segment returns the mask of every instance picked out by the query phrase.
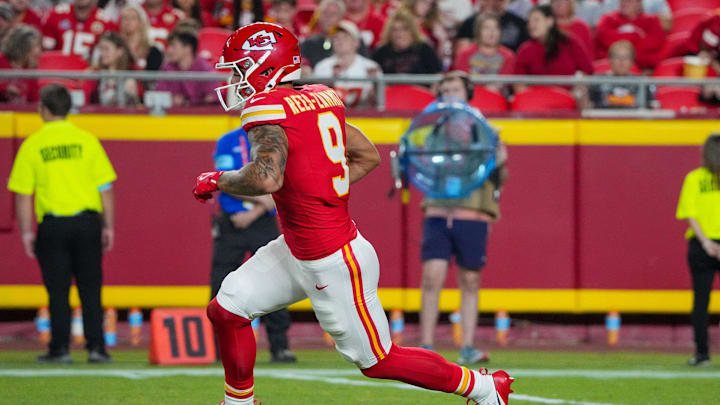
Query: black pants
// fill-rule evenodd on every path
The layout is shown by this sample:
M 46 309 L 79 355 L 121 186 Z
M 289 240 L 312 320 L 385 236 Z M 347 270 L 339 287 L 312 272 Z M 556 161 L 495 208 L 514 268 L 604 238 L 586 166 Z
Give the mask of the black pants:
M 691 272 L 694 295 L 692 318 L 696 348 L 696 354 L 699 356 L 709 356 L 708 341 L 708 322 L 709 318 L 708 311 L 709 302 L 712 285 L 715 274 L 720 271 L 720 260 L 708 256 L 697 239 L 691 239 L 689 242 L 688 255 L 688 261 Z
M 43 276 L 43 280 L 49 295 L 49 308 L 51 320 L 51 331 L 50 352 L 54 354 L 65 352 L 69 350 L 71 313 L 69 305 L 69 292 L 72 279 L 74 275 L 82 306 L 83 324 L 87 350 L 105 351 L 105 344 L 102 326 L 103 316 L 101 303 L 102 265 L 101 218 L 97 212 L 85 212 L 74 217 L 61 217 L 45 216 L 38 228 L 35 251 Z
M 216 296 L 225 277 L 242 265 L 248 255 L 254 254 L 258 249 L 278 237 L 279 233 L 275 217 L 263 215 L 246 229 L 237 229 L 231 222 L 228 214 L 222 212 L 213 220 L 213 231 L 214 235 L 211 280 L 211 299 Z M 261 320 L 266 326 L 271 353 L 278 353 L 288 348 L 287 331 L 290 325 L 290 315 L 286 308 L 264 315 Z

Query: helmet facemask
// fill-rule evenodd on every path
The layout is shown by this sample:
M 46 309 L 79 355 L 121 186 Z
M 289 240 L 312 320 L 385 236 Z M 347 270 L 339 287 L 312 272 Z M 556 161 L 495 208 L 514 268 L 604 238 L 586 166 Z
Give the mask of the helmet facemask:
M 270 51 L 263 54 L 256 63 L 250 56 L 231 62 L 225 62 L 221 56 L 221 61 L 215 65 L 215 69 L 225 70 L 229 69 L 233 71 L 233 74 L 237 74 L 240 78 L 236 83 L 231 83 L 227 85 L 215 88 L 217 94 L 223 108 L 228 111 L 238 108 L 244 105 L 246 101 L 253 97 L 257 92 L 255 88 L 249 83 L 248 78 L 260 67 L 270 54 Z M 232 93 L 240 100 L 230 105 L 226 101 L 223 91 L 227 90 L 228 95 Z

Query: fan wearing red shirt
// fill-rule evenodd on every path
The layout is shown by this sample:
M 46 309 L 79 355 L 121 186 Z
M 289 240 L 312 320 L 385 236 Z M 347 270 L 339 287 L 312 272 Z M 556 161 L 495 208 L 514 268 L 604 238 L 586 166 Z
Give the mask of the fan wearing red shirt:
M 500 44 L 501 34 L 500 23 L 498 17 L 491 15 L 481 15 L 477 17 L 475 24 L 475 43 L 463 48 L 457 55 L 453 64 L 453 70 L 461 70 L 472 75 L 479 74 L 512 74 L 514 71 L 515 59 L 515 54 L 509 49 Z
M 20 69 L 25 70 L 37 68 L 39 58 L 42 52 L 41 45 L 41 35 L 38 30 L 31 26 L 23 24 L 19 24 L 10 29 L 2 43 L 0 58 L 0 69 Z M 20 104 L 37 102 L 39 98 L 39 91 L 37 79 L 12 79 L 0 81 L 0 102 Z
M 720 8 L 711 12 L 697 24 L 692 31 L 688 40 L 681 44 L 672 52 L 672 56 L 680 56 L 690 54 L 697 54 L 703 52 L 708 52 L 713 60 L 720 60 Z
M 575 16 L 576 0 L 551 0 L 550 5 L 559 28 L 564 32 L 575 37 L 586 49 L 592 58 L 595 54 L 595 50 L 592 33 L 587 23 Z
M 29 0 L 8 0 L 8 2 L 12 7 L 15 14 L 15 23 L 21 23 L 33 26 L 39 30 L 42 30 L 42 20 L 39 14 L 29 7 Z
M 74 54 L 89 60 L 93 49 L 99 38 L 105 31 L 116 31 L 116 26 L 108 16 L 102 10 L 97 7 L 97 0 L 75 0 L 72 5 L 62 4 L 55 7 L 47 17 L 43 25 L 43 35 L 42 44 L 45 50 L 61 50 L 63 54 L 69 55 Z
M 181 11 L 172 7 L 169 3 L 164 0 L 146 0 L 143 6 L 148 16 L 149 22 L 151 27 L 149 31 L 149 37 L 150 41 L 156 44 L 164 50 L 167 45 L 167 41 L 169 34 L 174 28 L 179 21 L 185 18 L 185 14 Z
M 592 61 L 590 56 L 582 45 L 576 38 L 563 34 L 559 29 L 552 14 L 551 6 L 535 6 L 530 13 L 528 23 L 528 29 L 531 39 L 525 42 L 518 50 L 515 67 L 515 73 L 523 75 L 573 75 L 579 71 L 589 74 L 593 73 Z
M 659 60 L 660 52 L 665 40 L 665 33 L 657 16 L 645 14 L 642 10 L 642 0 L 620 0 L 619 10 L 604 15 L 598 22 L 596 36 L 596 57 L 601 58 L 607 57 L 607 51 L 613 43 L 623 39 L 631 42 L 635 48 L 637 53 L 636 62 L 640 68 L 653 68 Z
M 348 0 L 345 2 L 347 8 L 345 18 L 355 23 L 360 31 L 363 43 L 371 49 L 375 48 L 380 40 L 385 23 L 385 19 L 375 12 L 370 0 Z

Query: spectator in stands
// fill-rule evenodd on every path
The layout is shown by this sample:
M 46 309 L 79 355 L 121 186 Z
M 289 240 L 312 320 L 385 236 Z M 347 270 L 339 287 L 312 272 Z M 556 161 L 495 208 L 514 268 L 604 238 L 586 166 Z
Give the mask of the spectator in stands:
M 515 73 L 522 75 L 573 75 L 577 72 L 583 72 L 587 74 L 593 74 L 592 61 L 586 50 L 575 37 L 568 36 L 561 32 L 553 16 L 550 6 L 535 6 L 529 15 L 528 28 L 531 39 L 522 45 L 518 51 L 515 66 Z
M 709 13 L 695 26 L 687 40 L 671 51 L 671 56 L 697 55 L 705 59 L 710 60 L 713 67 L 716 71 L 720 72 L 720 9 Z
M 116 25 L 103 11 L 96 6 L 98 0 L 74 0 L 73 5 L 61 4 L 55 7 L 47 17 L 43 26 L 43 48 L 47 50 L 62 50 L 62 53 L 67 55 L 71 54 L 78 55 L 89 61 L 91 57 L 91 52 L 94 48 L 99 38 L 105 31 L 116 31 Z
M 316 64 L 313 73 L 316 77 L 331 78 L 374 78 L 382 74 L 379 65 L 374 61 L 364 57 L 358 53 L 361 39 L 359 30 L 355 24 L 346 20 L 339 23 L 337 30 L 332 39 L 333 43 L 334 55 L 322 60 Z M 355 107 L 371 102 L 374 88 L 372 83 L 336 81 L 333 87 L 341 96 L 347 107 Z
M 593 38 L 592 33 L 588 25 L 583 21 L 575 16 L 576 0 L 551 0 L 550 4 L 553 12 L 553 15 L 560 29 L 568 35 L 574 36 L 586 49 L 591 57 L 594 57 L 595 53 Z
M 162 51 L 167 46 L 169 33 L 174 30 L 175 26 L 179 21 L 184 19 L 185 15 L 182 11 L 172 8 L 170 4 L 165 0 L 146 0 L 143 5 L 148 17 L 150 27 L 149 37 L 151 41 L 159 46 Z
M 208 12 L 202 9 L 198 1 L 199 0 L 172 0 L 172 7 L 176 10 L 180 11 L 188 18 L 193 19 L 202 26 L 209 27 L 214 25 L 212 15 Z
M 380 40 L 385 22 L 384 18 L 374 11 L 370 0 L 345 0 L 346 8 L 345 18 L 355 23 L 358 27 L 361 33 L 362 42 L 370 49 L 375 49 Z
M 41 33 L 33 27 L 25 24 L 18 24 L 9 30 L 1 44 L 2 55 L 0 55 L 0 69 L 20 69 L 24 70 L 37 68 L 39 58 L 42 52 L 41 45 Z M 22 104 L 38 102 L 39 94 L 37 79 L 13 79 L 5 81 L 0 81 L 0 101 L 8 103 Z
M 153 71 L 160 69 L 163 59 L 163 55 L 160 49 L 151 42 L 149 36 L 149 22 L 146 13 L 142 7 L 135 5 L 127 5 L 122 10 L 120 14 L 120 34 L 128 45 L 133 57 L 136 69 Z
M 316 11 L 317 19 L 314 23 L 309 24 L 309 33 L 311 34 L 308 38 L 301 42 L 300 47 L 303 63 L 307 63 L 313 68 L 317 62 L 332 55 L 332 49 L 331 36 L 333 31 L 340 21 L 344 18 L 346 11 L 345 3 L 341 0 L 322 0 Z
M 642 0 L 642 8 L 644 13 L 656 16 L 660 19 L 662 27 L 666 31 L 670 31 L 672 27 L 673 18 L 671 9 L 667 1 L 668 0 Z M 619 6 L 619 0 L 604 0 L 602 6 L 608 12 L 616 11 Z
M 190 32 L 183 30 L 172 32 L 168 39 L 168 47 L 166 53 L 166 61 L 163 65 L 162 71 L 175 72 L 181 71 L 186 72 L 192 71 L 196 72 L 213 71 L 213 67 L 197 55 L 198 42 L 197 37 Z M 172 92 L 173 106 L 194 106 L 213 103 L 218 101 L 214 89 L 217 84 L 212 82 L 186 81 L 158 81 L 155 90 Z
M 632 84 L 624 84 L 607 83 L 590 86 L 589 94 L 589 103 L 584 103 L 584 107 L 599 108 L 639 108 L 642 104 L 642 100 L 637 99 L 641 90 L 640 85 Z M 610 48 L 608 58 L 611 70 L 606 76 L 625 77 L 633 75 L 633 69 L 635 62 L 635 51 L 632 43 L 626 40 L 622 40 L 613 44 Z M 645 96 L 650 97 L 652 92 L 648 89 Z
M 462 344 L 458 362 L 468 364 L 488 361 L 488 354 L 473 347 L 478 317 L 478 294 L 480 286 L 480 272 L 487 262 L 486 249 L 491 224 L 499 220 L 499 197 L 501 188 L 507 178 L 507 150 L 501 142 L 496 151 L 496 167 L 490 174 L 485 183 L 463 199 L 438 199 L 424 198 L 422 205 L 424 213 L 421 256 L 422 262 L 422 305 L 420 314 L 421 336 L 421 347 L 433 350 L 434 336 L 438 315 L 439 295 L 443 287 L 450 261 L 454 255 L 457 266 L 458 286 L 461 292 L 461 302 L 460 307 L 462 331 Z M 438 84 L 438 97 L 448 100 L 467 102 L 471 97 L 469 93 L 471 89 L 469 80 L 463 72 L 447 72 Z
M 476 29 L 475 42 L 461 51 L 456 58 L 453 67 L 454 69 L 463 71 L 472 75 L 493 74 L 514 74 L 515 54 L 510 50 L 500 44 L 500 23 L 498 18 L 493 15 L 478 15 L 478 20 L 475 24 Z M 489 86 L 497 89 L 501 86 Z
M 118 33 L 112 32 L 107 32 L 101 36 L 97 46 L 99 56 L 98 61 L 91 69 L 98 71 L 119 71 L 132 70 L 134 63 L 133 57 L 128 45 Z M 96 100 L 100 105 L 107 106 L 118 106 L 135 105 L 140 102 L 141 90 L 140 84 L 135 79 L 125 79 L 103 78 L 98 83 Z
M 403 6 L 410 11 L 416 17 L 417 21 L 425 37 L 429 39 L 436 53 L 440 58 L 443 64 L 443 71 L 450 67 L 452 60 L 452 43 L 451 38 L 447 30 L 441 22 L 439 12 L 437 0 L 404 0 Z
M 424 41 L 415 17 L 406 9 L 400 8 L 388 18 L 381 39 L 381 46 L 373 53 L 373 58 L 380 66 L 384 73 L 439 73 L 442 69 L 442 64 L 432 47 Z
M 0 3 L 0 42 L 9 31 L 12 26 L 14 25 L 15 15 L 12 8 L 8 3 Z
M 284 27 L 294 34 L 299 40 L 303 40 L 304 33 L 303 28 L 296 17 L 297 11 L 297 0 L 271 0 L 271 6 L 265 19 L 268 22 L 274 22 Z
M 470 44 L 474 36 L 475 30 L 474 24 L 478 15 L 489 14 L 494 14 L 499 16 L 502 36 L 501 37 L 501 44 L 506 47 L 514 51 L 518 49 L 520 45 L 528 39 L 527 25 L 525 20 L 506 10 L 507 0 L 479 0 L 479 12 L 463 21 L 458 30 L 456 36 L 456 51 L 459 52 L 464 47 Z
M 15 16 L 14 21 L 16 23 L 22 23 L 33 26 L 40 31 L 42 28 L 42 20 L 41 15 L 31 8 L 29 6 L 30 0 L 8 0 L 8 4 L 11 5 Z
M 695 355 L 687 362 L 691 366 L 710 366 L 710 360 L 708 342 L 708 309 L 710 294 L 715 277 L 720 270 L 720 134 L 712 134 L 706 140 L 703 147 L 702 167 L 696 169 L 687 174 L 681 192 L 676 213 L 676 219 L 687 220 L 689 227 L 684 236 L 689 240 L 687 258 L 691 274 L 694 293 L 692 320 L 696 348 Z
M 637 65 L 643 69 L 652 69 L 659 60 L 660 52 L 665 40 L 665 34 L 658 17 L 642 13 L 642 0 L 620 0 L 620 10 L 603 15 L 598 23 L 596 37 L 596 57 L 604 59 L 607 55 L 607 51 L 614 42 L 624 39 L 630 41 L 635 48 Z

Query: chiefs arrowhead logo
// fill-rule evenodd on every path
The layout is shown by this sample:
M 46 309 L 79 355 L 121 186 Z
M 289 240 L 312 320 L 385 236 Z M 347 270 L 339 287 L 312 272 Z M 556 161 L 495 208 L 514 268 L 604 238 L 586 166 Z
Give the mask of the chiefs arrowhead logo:
M 242 49 L 248 51 L 252 51 L 273 50 L 273 44 L 278 43 L 274 33 L 272 32 L 269 33 L 264 30 L 261 30 L 249 37 L 242 45 Z

